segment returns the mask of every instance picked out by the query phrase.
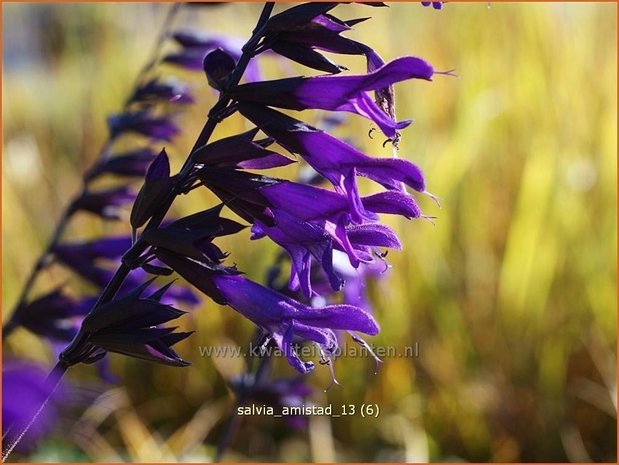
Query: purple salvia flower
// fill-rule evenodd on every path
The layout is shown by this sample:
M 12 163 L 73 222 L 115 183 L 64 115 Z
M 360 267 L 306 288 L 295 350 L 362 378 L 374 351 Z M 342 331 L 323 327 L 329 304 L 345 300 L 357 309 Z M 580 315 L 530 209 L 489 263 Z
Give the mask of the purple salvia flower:
M 244 213 L 249 213 L 247 219 L 254 224 L 252 238 L 256 239 L 266 235 L 286 250 L 292 259 L 292 268 L 290 286 L 293 291 L 300 288 L 306 296 L 312 295 L 310 273 L 312 258 L 319 262 L 329 277 L 333 289 L 340 289 L 342 281 L 333 270 L 331 254 L 334 247 L 347 252 L 353 265 L 373 260 L 372 253 L 376 247 L 401 248 L 395 234 L 388 228 L 378 225 L 347 226 L 350 221 L 349 204 L 346 195 L 312 186 L 269 178 L 271 182 L 251 183 L 255 175 L 231 170 L 222 172 L 205 170 L 205 184 L 223 198 L 227 205 L 237 212 L 238 201 L 244 202 Z M 400 191 L 388 191 L 361 198 L 361 203 L 374 220 L 379 219 L 374 213 L 390 213 L 412 218 L 421 216 L 418 206 L 411 197 Z M 261 219 L 265 211 L 270 211 L 269 222 L 265 223 Z M 249 211 L 246 205 L 251 205 L 254 211 Z M 227 195 L 222 195 L 223 189 Z
M 294 291 L 300 289 L 307 298 L 312 295 L 310 276 L 312 258 L 321 264 L 334 290 L 340 290 L 343 284 L 342 279 L 334 272 L 332 262 L 333 240 L 330 236 L 322 227 L 306 222 L 299 221 L 282 212 L 276 216 L 278 226 L 270 227 L 257 221 L 252 228 L 252 239 L 258 239 L 266 235 L 277 244 L 284 248 L 291 258 L 291 268 L 289 288 Z
M 260 195 L 269 201 L 268 205 L 272 208 L 283 210 L 299 219 L 307 221 L 321 221 L 328 220 L 335 223 L 343 215 L 349 215 L 349 204 L 347 198 L 344 194 L 313 186 L 289 181 L 281 182 L 266 186 L 260 190 Z M 410 219 L 420 217 L 421 213 L 417 204 L 411 196 L 401 191 L 385 191 L 361 198 L 362 205 L 373 221 L 379 218 L 371 213 L 379 213 L 396 214 Z
M 397 250 L 401 249 L 401 244 L 393 231 L 386 226 L 378 224 L 365 224 L 345 226 L 340 221 L 336 224 L 328 222 L 317 224 L 301 221 L 283 212 L 277 212 L 276 217 L 277 225 L 272 227 L 263 224 L 258 221 L 252 226 L 252 239 L 256 239 L 266 236 L 285 249 L 291 258 L 291 269 L 290 290 L 300 289 L 307 298 L 313 294 L 310 279 L 312 263 L 312 257 L 320 264 L 328 278 L 333 290 L 340 290 L 344 282 L 334 269 L 333 264 L 333 250 L 337 249 L 346 252 L 353 267 L 358 267 L 361 262 L 373 262 L 375 253 L 378 247 L 392 248 Z
M 315 187 L 287 181 L 276 181 L 256 186 L 244 181 L 254 175 L 229 170 L 224 177 L 223 185 L 229 183 L 232 187 L 227 190 L 228 199 L 222 196 L 230 208 L 236 209 L 239 200 L 251 205 L 261 214 L 266 209 L 271 212 L 274 220 L 266 224 L 256 215 L 247 219 L 255 225 L 252 229 L 254 239 L 267 235 L 275 242 L 286 249 L 293 261 L 291 280 L 291 289 L 297 289 L 300 285 L 305 295 L 310 296 L 309 271 L 312 257 L 321 263 L 329 277 L 334 289 L 341 288 L 341 280 L 333 271 L 331 263 L 331 251 L 333 247 L 347 251 L 354 266 L 358 266 L 361 261 L 371 261 L 371 247 L 400 247 L 399 242 L 392 231 L 385 227 L 369 225 L 358 228 L 347 227 L 350 217 L 348 200 L 345 195 Z M 376 220 L 376 213 L 390 213 L 412 218 L 421 216 L 418 206 L 411 197 L 401 191 L 387 191 L 362 198 L 361 203 Z M 212 173 L 213 180 L 207 179 L 207 185 L 212 189 L 214 182 L 223 180 L 221 173 Z M 238 188 L 245 185 L 247 189 Z
M 332 216 L 338 217 L 348 211 L 348 203 L 345 197 L 340 194 L 306 185 L 235 170 L 209 167 L 199 171 L 198 175 L 204 184 L 224 201 L 227 206 L 252 224 L 256 219 L 273 227 L 276 223 L 273 214 L 274 208 L 278 208 L 302 219 L 323 219 Z
M 306 221 L 328 221 L 336 222 L 343 214 L 350 218 L 348 198 L 344 194 L 301 183 L 254 175 L 254 174 L 231 170 L 221 171 L 209 169 L 200 174 L 206 185 L 217 193 L 226 192 L 228 196 L 222 196 L 227 205 L 232 209 L 239 200 L 252 204 L 261 215 L 266 206 L 272 213 L 276 209 L 284 211 L 297 218 Z M 386 191 L 361 198 L 361 202 L 369 217 L 373 220 L 379 219 L 374 213 L 384 213 L 401 215 L 409 219 L 422 216 L 419 207 L 412 197 L 402 191 Z M 250 217 L 248 221 L 253 223 L 254 218 Z
M 337 54 L 362 55 L 366 57 L 368 72 L 373 72 L 385 65 L 384 61 L 371 47 L 339 35 L 355 25 L 368 19 L 364 18 L 343 21 L 326 13 L 336 5 L 335 3 L 326 3 L 318 6 L 302 5 L 293 8 L 293 12 L 279 17 L 271 26 L 271 32 L 266 33 L 265 42 L 273 51 L 312 68 L 337 74 L 344 68 L 332 62 L 314 50 L 321 50 Z M 376 120 L 377 123 L 397 148 L 400 134 L 383 121 L 382 125 L 378 123 L 382 119 L 396 121 L 393 85 L 375 88 L 375 105 L 371 105 L 367 97 L 356 103 L 359 108 L 345 111 L 354 111 Z M 376 112 L 376 106 L 388 117 L 384 118 L 380 113 Z M 370 6 L 387 6 L 380 2 Z
M 238 271 L 233 268 L 226 268 L 197 261 L 157 247 L 156 254 L 161 260 L 219 304 L 230 306 L 268 332 L 294 368 L 303 373 L 310 371 L 314 365 L 310 362 L 304 362 L 299 358 L 292 345 L 294 338 L 316 342 L 320 347 L 322 361 L 331 365 L 330 355 L 337 349 L 337 338 L 333 330 L 348 330 L 358 344 L 367 345 L 353 330 L 372 335 L 378 332 L 378 326 L 371 316 L 358 307 L 344 305 L 337 305 L 314 309 L 238 275 Z
M 135 194 L 131 188 L 127 186 L 121 186 L 113 188 L 96 191 L 88 192 L 83 195 L 74 201 L 70 208 L 74 211 L 87 211 L 106 219 L 115 220 L 119 220 L 121 209 L 135 199 Z
M 363 75 L 341 76 L 323 76 L 304 78 L 289 78 L 242 85 L 233 91 L 232 97 L 240 101 L 296 110 L 315 109 L 334 111 L 346 111 L 358 114 L 373 121 L 389 139 L 395 137 L 397 130 L 407 127 L 412 120 L 396 122 L 365 92 L 388 87 L 396 82 L 412 79 L 431 80 L 434 70 L 426 61 L 415 57 L 403 57 L 390 62 L 370 73 Z
M 154 116 L 149 110 L 138 110 L 140 111 L 129 112 L 113 115 L 108 118 L 108 124 L 110 131 L 110 138 L 114 139 L 125 133 L 136 133 L 147 137 L 153 140 L 170 141 L 181 131 L 170 118 L 165 116 Z
M 371 315 L 360 308 L 347 305 L 333 305 L 320 308 L 309 307 L 266 287 L 238 275 L 221 274 L 213 273 L 210 278 L 218 293 L 228 305 L 270 334 L 291 365 L 301 373 L 306 373 L 312 370 L 315 365 L 311 362 L 305 362 L 300 359 L 293 346 L 294 337 L 317 343 L 326 358 L 337 349 L 337 339 L 333 330 L 345 330 L 356 331 L 370 335 L 376 335 L 379 331 L 378 325 Z

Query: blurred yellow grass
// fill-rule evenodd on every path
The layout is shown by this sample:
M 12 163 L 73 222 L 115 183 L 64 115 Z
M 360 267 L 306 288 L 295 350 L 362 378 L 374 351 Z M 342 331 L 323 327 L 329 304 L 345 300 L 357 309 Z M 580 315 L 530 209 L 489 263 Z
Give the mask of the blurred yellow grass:
M 405 251 L 388 254 L 393 267 L 388 281 L 371 284 L 370 291 L 382 332 L 372 343 L 402 347 L 420 342 L 420 358 L 387 358 L 375 377 L 371 360 L 341 359 L 334 366 L 343 387 L 332 389 L 322 400 L 338 404 L 379 403 L 382 412 L 378 419 L 345 418 L 331 421 L 335 460 L 613 461 L 616 455 L 615 391 L 616 301 L 616 4 L 447 4 L 441 13 L 414 3 L 373 10 L 359 5 L 342 6 L 336 11 L 343 17 L 374 16 L 350 35 L 374 46 L 387 59 L 410 53 L 427 59 L 439 70 L 456 69 L 459 79 L 437 75 L 433 82 L 408 82 L 397 87 L 399 117 L 416 119 L 404 135 L 399 154 L 424 168 L 429 190 L 440 198 L 441 210 L 429 198 L 418 199 L 436 224 L 385 219 L 400 233 Z M 104 117 L 122 104 L 134 75 L 147 56 L 162 10 L 144 5 L 95 4 L 78 6 L 48 5 L 56 43 L 50 63 L 12 70 L 6 61 L 3 81 L 4 157 L 3 186 L 3 308 L 9 310 L 28 271 L 70 195 L 79 189 L 80 176 L 106 137 Z M 123 380 L 130 403 L 130 415 L 118 415 L 99 439 L 110 443 L 121 458 L 136 460 L 207 460 L 222 426 L 206 431 L 206 447 L 194 440 L 189 450 L 166 438 L 183 428 L 203 406 L 229 398 L 216 362 L 198 356 L 197 346 L 215 343 L 247 344 L 253 332 L 251 324 L 229 310 L 208 302 L 183 324 L 198 330 L 178 351 L 195 364 L 187 370 L 160 368 L 112 355 L 114 370 Z M 230 451 L 231 460 L 279 460 L 306 460 L 318 459 L 315 442 L 325 431 L 290 434 L 272 419 L 249 420 Z M 258 5 L 234 4 L 185 16 L 190 24 L 245 37 L 251 29 Z M 265 241 L 247 244 L 248 232 L 219 242 L 251 277 L 260 279 L 277 249 Z M 176 167 L 197 133 L 213 97 L 199 77 L 195 80 L 202 107 L 180 117 L 186 136 L 170 149 Z M 370 154 L 389 156 L 380 139 L 368 140 L 368 122 L 354 116 L 339 132 Z M 8 351 L 41 359 L 47 353 L 34 337 L 21 331 L 7 342 Z M 105 231 L 127 232 L 127 223 L 102 227 L 96 219 L 83 217 L 70 229 L 74 237 L 87 237 Z M 4 5 L 6 21 L 28 21 L 41 5 Z M 205 193 L 181 201 L 178 213 L 197 210 L 212 197 Z M 319 391 L 328 384 L 328 373 L 320 368 L 309 378 Z M 248 126 L 233 118 L 216 133 L 223 136 Z M 41 281 L 41 289 L 64 278 L 58 270 Z M 150 434 L 149 448 L 137 450 L 131 443 Z M 354 71 L 364 69 L 360 59 L 341 60 Z M 273 78 L 288 72 L 274 65 L 265 72 Z M 76 368 L 72 377 L 91 376 L 88 368 Z M 85 40 L 74 34 L 81 27 L 93 31 Z M 286 364 L 278 364 L 279 373 L 292 374 Z M 30 459 L 44 460 L 49 447 Z M 101 460 L 93 448 L 85 459 Z M 215 423 L 222 414 L 214 408 Z

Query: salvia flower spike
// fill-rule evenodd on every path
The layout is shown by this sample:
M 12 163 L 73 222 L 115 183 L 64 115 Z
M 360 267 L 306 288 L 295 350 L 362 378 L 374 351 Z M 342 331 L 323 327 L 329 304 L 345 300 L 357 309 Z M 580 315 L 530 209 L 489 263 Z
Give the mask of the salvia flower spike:
M 71 365 L 98 362 L 109 352 L 173 366 L 189 365 L 171 347 L 191 334 L 167 325 L 184 314 L 169 299 L 176 287 L 169 283 L 154 291 L 148 291 L 155 278 L 145 279 L 147 275 L 166 275 L 175 272 L 218 304 L 227 305 L 254 324 L 280 349 L 291 366 L 304 375 L 315 367 L 311 360 L 302 360 L 295 346 L 300 342 L 317 345 L 321 363 L 328 364 L 334 382 L 333 359 L 339 346 L 339 332 L 348 332 L 356 343 L 370 347 L 358 334 L 377 335 L 380 329 L 365 300 L 344 295 L 345 304 L 327 301 L 350 281 L 352 290 L 377 269 L 386 270 L 384 249 L 401 249 L 402 245 L 394 230 L 380 223 L 381 212 L 410 219 L 425 217 L 407 189 L 426 194 L 426 181 L 420 168 L 406 159 L 373 157 L 323 130 L 272 108 L 354 113 L 368 119 L 396 144 L 410 120 L 396 120 L 393 84 L 412 79 L 431 81 L 435 69 L 421 57 L 400 57 L 387 63 L 369 46 L 341 35 L 368 18 L 343 21 L 331 14 L 337 3 L 308 3 L 294 6 L 272 17 L 273 3 L 266 3 L 250 39 L 241 47 L 227 40 L 179 30 L 173 37 L 181 49 L 163 57 L 163 62 L 205 71 L 207 81 L 220 95 L 182 168 L 173 176 L 165 148 L 155 156 L 150 152 L 125 152 L 114 162 L 103 158 L 90 173 L 91 179 L 106 173 L 133 177 L 146 167 L 144 181 L 131 210 L 130 221 L 133 232 L 130 245 L 125 237 L 82 243 L 53 244 L 59 260 L 103 288 L 89 312 L 76 302 L 81 323 L 73 340 L 60 355 L 59 370 L 61 374 Z M 151 103 L 179 104 L 192 102 L 193 96 L 185 84 L 155 78 L 140 82 L 124 110 L 108 119 L 111 142 L 130 132 L 157 143 L 170 141 L 181 131 L 171 115 L 153 111 Z M 252 238 L 268 237 L 286 252 L 291 265 L 287 287 L 280 292 L 245 277 L 242 271 L 225 263 L 229 254 L 213 243 L 220 237 L 237 233 L 246 226 L 220 215 L 225 206 L 251 225 Z M 268 50 L 329 75 L 288 78 L 260 83 L 254 58 Z M 134 194 L 123 186 L 101 191 L 86 192 L 71 207 L 107 217 L 120 217 L 118 211 Z M 174 221 L 163 221 L 176 197 L 204 185 L 221 199 L 222 203 Z M 314 171 L 309 182 L 295 182 L 249 171 L 281 167 L 297 162 L 306 163 Z M 237 112 L 254 125 L 247 132 L 210 142 L 218 122 Z M 347 74 L 345 68 L 326 58 L 320 51 L 366 57 L 366 74 Z M 59 290 L 42 298 L 50 305 L 74 307 Z M 362 196 L 357 181 L 358 175 L 374 181 L 379 191 Z M 121 258 L 121 263 L 114 273 L 103 262 Z M 242 382 L 241 386 L 256 390 L 264 384 Z M 71 309 L 50 319 L 50 323 L 71 315 Z M 41 302 L 34 301 L 23 313 L 25 318 Z M 297 158 L 289 158 L 276 151 L 279 145 Z M 322 178 L 331 184 L 332 190 L 318 185 Z M 272 388 L 273 403 L 283 402 Z M 282 382 L 294 392 L 296 383 Z M 385 6 L 379 1 L 369 6 Z

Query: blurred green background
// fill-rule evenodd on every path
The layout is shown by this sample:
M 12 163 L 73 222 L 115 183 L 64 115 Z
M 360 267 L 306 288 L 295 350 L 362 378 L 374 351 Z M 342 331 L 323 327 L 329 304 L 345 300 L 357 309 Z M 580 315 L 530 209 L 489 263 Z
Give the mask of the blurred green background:
M 399 153 L 425 170 L 429 190 L 440 198 L 442 209 L 426 198 L 418 199 L 435 222 L 386 219 L 402 237 L 405 250 L 388 255 L 393 268 L 388 279 L 369 287 L 381 333 L 370 342 L 401 348 L 419 343 L 419 358 L 387 358 L 376 376 L 370 359 L 341 359 L 334 365 L 342 386 L 323 392 L 329 381 L 328 369 L 319 366 L 309 377 L 316 404 L 379 404 L 379 418 L 311 418 L 307 432 L 295 432 L 273 418 L 253 418 L 243 423 L 224 459 L 238 461 L 616 461 L 616 160 L 617 96 L 616 3 L 554 4 L 448 3 L 441 12 L 410 2 L 379 10 L 351 4 L 334 10 L 341 19 L 372 15 L 350 35 L 374 47 L 386 59 L 408 54 L 424 57 L 440 70 L 455 68 L 460 78 L 436 76 L 434 82 L 409 82 L 396 86 L 399 118 L 416 118 L 404 134 Z M 79 189 L 81 176 L 107 137 L 104 117 L 120 108 L 140 67 L 145 63 L 169 4 L 3 4 L 3 319 L 7 317 L 25 279 L 68 200 Z M 198 331 L 177 349 L 193 365 L 188 369 L 163 368 L 112 354 L 112 369 L 121 381 L 109 389 L 93 387 L 99 397 L 88 410 L 64 414 L 54 433 L 29 455 L 13 459 L 36 461 L 209 461 L 233 402 L 225 381 L 243 369 L 243 360 L 200 358 L 198 345 L 248 345 L 254 327 L 231 310 L 207 301 L 180 325 Z M 213 8 L 191 8 L 180 13 L 176 25 L 247 38 L 261 9 L 259 4 L 232 4 Z M 178 168 L 216 98 L 200 76 L 165 68 L 165 72 L 193 81 L 199 103 L 179 116 L 184 136 L 166 148 Z M 248 231 L 218 242 L 250 277 L 261 280 L 277 249 L 265 241 L 248 243 Z M 22 329 L 5 341 L 5 355 L 41 360 L 51 365 L 54 358 L 47 345 Z M 389 156 L 390 149 L 367 137 L 369 122 L 353 116 L 337 133 L 373 155 Z M 76 217 L 67 237 L 86 238 L 109 232 L 128 232 L 128 221 L 113 225 L 85 215 Z M 309 72 L 292 64 L 284 66 L 266 60 L 262 71 L 270 77 Z M 212 202 L 207 194 L 195 194 L 179 203 L 177 214 L 194 211 Z M 40 278 L 36 290 L 46 290 L 70 276 L 57 267 Z M 76 382 L 94 383 L 93 367 L 73 368 L 69 378 Z M 239 118 L 227 121 L 215 135 L 229 135 L 249 126 Z M 348 58 L 338 61 L 361 73 L 363 59 Z M 278 374 L 291 375 L 293 369 L 278 363 Z

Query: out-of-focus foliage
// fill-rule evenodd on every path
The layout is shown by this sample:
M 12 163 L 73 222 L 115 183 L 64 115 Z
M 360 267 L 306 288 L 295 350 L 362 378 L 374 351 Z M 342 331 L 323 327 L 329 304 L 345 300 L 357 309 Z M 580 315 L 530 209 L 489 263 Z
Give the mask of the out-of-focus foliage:
M 459 79 L 438 75 L 433 83 L 413 82 L 396 86 L 398 116 L 417 120 L 403 135 L 400 154 L 424 168 L 429 190 L 441 199 L 442 209 L 422 198 L 425 213 L 436 217 L 435 226 L 425 221 L 393 221 L 406 250 L 388 256 L 394 268 L 387 280 L 369 290 L 382 331 L 371 343 L 398 349 L 419 344 L 420 357 L 387 357 L 376 376 L 370 359 L 340 358 L 334 367 L 342 386 L 321 393 L 330 382 L 326 367 L 310 375 L 317 403 L 348 404 L 377 403 L 380 417 L 311 418 L 307 433 L 290 431 L 281 420 L 263 417 L 246 418 L 225 458 L 233 460 L 309 461 L 455 461 L 613 461 L 616 456 L 615 342 L 616 338 L 616 4 L 449 4 L 440 12 L 413 4 L 394 4 L 387 10 L 341 5 L 344 18 L 373 15 L 371 22 L 359 25 L 351 37 L 361 37 L 388 59 L 410 53 L 424 58 L 440 70 L 456 68 Z M 105 116 L 120 108 L 135 75 L 148 54 L 165 6 L 108 4 L 9 4 L 3 6 L 3 309 L 10 309 L 30 268 L 70 195 L 78 190 L 82 174 L 105 139 Z M 198 332 L 178 346 L 178 353 L 194 365 L 186 369 L 161 367 L 112 355 L 112 371 L 120 378 L 119 386 L 104 392 L 82 416 L 64 417 L 54 434 L 28 457 L 29 461 L 209 460 L 233 402 L 224 381 L 244 369 L 244 360 L 200 357 L 199 346 L 246 345 L 253 335 L 253 326 L 229 309 L 209 303 L 196 310 L 184 329 Z M 237 4 L 190 10 L 176 23 L 247 37 L 259 12 L 259 5 Z M 276 253 L 266 241 L 248 243 L 248 232 L 218 242 L 251 277 L 260 280 Z M 175 169 L 180 165 L 215 97 L 204 82 L 196 82 L 198 105 L 179 119 L 184 133 L 181 143 L 167 149 Z M 51 362 L 53 354 L 31 334 L 18 329 L 5 344 L 5 354 Z M 338 131 L 370 154 L 390 154 L 379 138 L 368 139 L 368 121 L 354 116 Z M 128 222 L 103 228 L 99 220 L 83 216 L 72 224 L 70 236 L 87 239 L 103 232 L 129 232 Z M 178 212 L 195 212 L 213 199 L 197 192 L 180 202 Z M 67 276 L 55 267 L 39 281 L 41 291 L 61 283 Z M 215 134 L 227 136 L 245 127 L 241 119 L 231 118 Z M 295 67 L 285 70 L 268 60 L 262 72 L 277 78 Z M 93 379 L 92 370 L 81 366 L 69 374 L 75 380 Z M 358 57 L 342 63 L 355 71 L 365 66 Z M 290 368 L 278 362 L 278 371 L 289 374 Z

